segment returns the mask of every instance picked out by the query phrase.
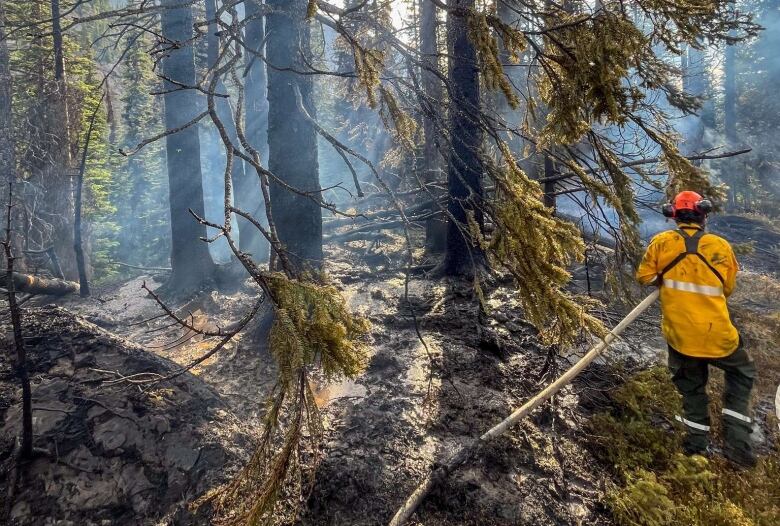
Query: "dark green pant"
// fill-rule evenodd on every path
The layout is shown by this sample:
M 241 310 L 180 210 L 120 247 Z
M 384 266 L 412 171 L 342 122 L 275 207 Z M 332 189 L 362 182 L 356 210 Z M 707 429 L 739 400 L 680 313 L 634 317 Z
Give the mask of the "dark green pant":
M 710 424 L 706 387 L 710 365 L 722 369 L 725 374 L 725 388 L 723 406 L 723 418 L 725 447 L 751 451 L 750 433 L 752 432 L 752 422 L 748 410 L 751 392 L 756 372 L 755 365 L 741 343 L 731 355 L 722 358 L 712 359 L 691 357 L 681 354 L 670 346 L 668 363 L 674 383 L 682 395 L 683 401 L 684 417 L 677 417 L 685 426 L 688 433 L 685 442 L 686 449 L 693 452 L 707 449 Z

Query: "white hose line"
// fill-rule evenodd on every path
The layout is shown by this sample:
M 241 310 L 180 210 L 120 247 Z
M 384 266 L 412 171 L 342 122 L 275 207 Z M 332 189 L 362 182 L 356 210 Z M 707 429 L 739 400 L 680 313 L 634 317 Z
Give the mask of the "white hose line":
M 775 406 L 776 412 L 778 419 L 778 428 L 780 428 L 780 385 L 778 385 L 778 388 L 776 393 L 775 402 Z
M 402 526 L 414 513 L 417 508 L 436 484 L 469 459 L 471 455 L 483 444 L 499 436 L 516 423 L 571 382 L 591 363 L 608 348 L 611 343 L 643 312 L 658 299 L 660 290 L 656 289 L 640 303 L 597 344 L 574 365 L 561 376 L 505 419 L 478 438 L 455 453 L 448 461 L 429 473 L 424 480 L 407 499 L 400 509 L 396 513 L 388 526 Z M 780 389 L 777 394 L 780 398 Z

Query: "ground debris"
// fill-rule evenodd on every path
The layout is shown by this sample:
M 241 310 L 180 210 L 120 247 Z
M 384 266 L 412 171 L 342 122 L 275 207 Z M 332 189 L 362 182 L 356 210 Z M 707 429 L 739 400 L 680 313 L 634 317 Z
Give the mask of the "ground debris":
M 371 313 L 374 325 L 372 353 L 367 372 L 357 381 L 363 388 L 360 396 L 335 401 L 324 409 L 330 419 L 324 456 L 313 492 L 299 521 L 299 526 L 384 525 L 431 465 L 446 458 L 452 451 L 497 423 L 540 388 L 538 373 L 548 359 L 547 351 L 534 341 L 506 287 L 496 289 L 489 298 L 498 306 L 481 328 L 475 319 L 475 300 L 463 293 L 461 284 L 413 279 L 409 284 L 411 304 L 416 310 L 430 356 L 415 335 L 403 289 L 391 280 L 377 281 L 351 296 L 353 303 Z M 494 443 L 435 490 L 417 513 L 416 520 L 425 525 L 609 524 L 598 501 L 603 495 L 604 468 L 594 461 L 580 432 L 585 418 L 576 390 L 568 388 L 521 425 Z M 566 366 L 560 358 L 556 368 Z

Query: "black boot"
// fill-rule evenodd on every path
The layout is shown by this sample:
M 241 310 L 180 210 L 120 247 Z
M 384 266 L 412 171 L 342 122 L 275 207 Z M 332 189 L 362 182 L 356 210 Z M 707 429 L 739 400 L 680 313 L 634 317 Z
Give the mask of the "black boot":
M 745 468 L 751 468 L 755 466 L 757 462 L 756 457 L 749 442 L 742 442 L 736 445 L 728 443 L 724 445 L 723 454 L 729 460 L 740 467 Z
M 687 433 L 682 443 L 683 450 L 686 455 L 706 455 L 707 451 L 708 451 L 709 441 L 708 435 L 702 434 Z

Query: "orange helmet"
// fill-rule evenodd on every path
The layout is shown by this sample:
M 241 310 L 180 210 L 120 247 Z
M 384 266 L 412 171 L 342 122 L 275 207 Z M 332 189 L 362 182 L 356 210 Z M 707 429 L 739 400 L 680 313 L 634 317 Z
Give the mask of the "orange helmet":
M 663 214 L 667 217 L 675 218 L 678 211 L 691 211 L 703 215 L 708 214 L 712 209 L 712 204 L 709 200 L 705 199 L 699 194 L 693 191 L 686 191 L 679 192 L 671 203 L 664 205 L 663 210 Z

